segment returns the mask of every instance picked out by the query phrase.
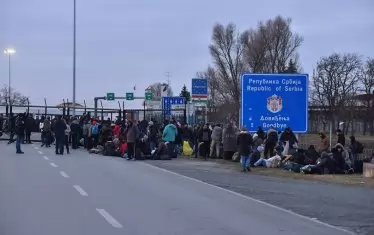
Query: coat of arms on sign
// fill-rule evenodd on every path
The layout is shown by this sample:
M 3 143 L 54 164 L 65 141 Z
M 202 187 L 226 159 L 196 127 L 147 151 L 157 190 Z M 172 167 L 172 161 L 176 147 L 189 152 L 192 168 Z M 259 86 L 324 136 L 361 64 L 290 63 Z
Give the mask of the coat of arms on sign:
M 274 94 L 274 95 L 271 96 L 267 98 L 267 107 L 268 111 L 272 112 L 273 113 L 277 113 L 282 110 L 283 106 L 283 103 L 282 98 Z

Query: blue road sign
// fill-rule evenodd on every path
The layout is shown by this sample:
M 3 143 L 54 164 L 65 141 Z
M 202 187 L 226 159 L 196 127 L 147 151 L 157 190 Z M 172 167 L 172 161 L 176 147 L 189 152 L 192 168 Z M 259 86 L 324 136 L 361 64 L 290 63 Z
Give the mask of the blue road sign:
M 185 104 L 185 97 L 163 97 L 162 100 L 162 108 L 165 116 L 167 117 L 171 115 L 172 107 L 176 105 L 181 105 Z
M 208 95 L 208 83 L 207 79 L 201 78 L 193 78 L 192 81 L 192 90 L 191 95 L 193 99 L 194 97 L 194 96 L 199 98 L 200 97 L 207 97 Z
M 306 133 L 308 129 L 308 74 L 243 74 L 241 78 L 242 82 L 241 124 L 246 127 L 249 131 L 254 132 L 260 126 L 265 130 L 273 127 L 277 130 L 283 130 L 289 126 L 296 133 Z

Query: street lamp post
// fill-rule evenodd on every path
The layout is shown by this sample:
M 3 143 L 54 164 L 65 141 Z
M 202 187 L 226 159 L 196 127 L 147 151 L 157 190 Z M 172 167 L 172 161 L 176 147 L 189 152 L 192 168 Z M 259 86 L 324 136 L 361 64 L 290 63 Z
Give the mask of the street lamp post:
M 8 67 L 9 72 L 8 77 L 8 101 L 10 106 L 11 104 L 11 56 L 16 53 L 15 49 L 11 48 L 7 48 L 4 50 L 4 54 L 9 57 L 8 58 L 9 64 L 8 62 L 9 69 Z
M 73 99 L 72 103 L 73 107 L 72 108 L 72 113 L 74 117 L 76 114 L 75 106 L 76 102 L 76 0 L 73 0 L 74 5 L 73 14 L 74 15 L 73 18 Z

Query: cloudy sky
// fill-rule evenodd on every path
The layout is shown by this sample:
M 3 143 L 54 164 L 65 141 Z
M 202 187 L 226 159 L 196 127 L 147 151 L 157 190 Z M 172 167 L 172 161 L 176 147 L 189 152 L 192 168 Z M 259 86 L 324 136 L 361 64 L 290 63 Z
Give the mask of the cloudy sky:
M 293 29 L 304 37 L 305 41 L 300 50 L 302 66 L 305 72 L 310 73 L 316 61 L 322 56 L 328 55 L 333 52 L 357 52 L 365 56 L 374 56 L 374 0 L 368 0 L 265 0 L 261 1 L 247 0 L 115 0 L 77 0 L 77 101 L 91 103 L 94 96 L 103 96 L 107 92 L 115 92 L 117 96 L 123 95 L 136 84 L 136 94 L 141 95 L 149 84 L 159 81 L 163 82 L 167 80 L 165 75 L 168 71 L 172 73 L 171 82 L 174 91 L 179 91 L 184 84 L 190 87 L 191 80 L 197 72 L 205 69 L 211 62 L 208 48 L 211 38 L 211 30 L 215 22 L 225 23 L 234 22 L 240 31 L 256 26 L 258 21 L 272 18 L 279 14 L 293 19 Z M 73 0 L 0 0 L 0 48 L 13 47 L 18 51 L 12 58 L 12 86 L 25 95 L 30 97 L 33 104 L 42 104 L 45 96 L 51 106 L 61 102 L 62 98 L 72 98 L 72 50 Z M 0 85 L 8 84 L 8 64 L 6 56 L 0 56 Z M 126 105 L 134 107 L 136 103 Z

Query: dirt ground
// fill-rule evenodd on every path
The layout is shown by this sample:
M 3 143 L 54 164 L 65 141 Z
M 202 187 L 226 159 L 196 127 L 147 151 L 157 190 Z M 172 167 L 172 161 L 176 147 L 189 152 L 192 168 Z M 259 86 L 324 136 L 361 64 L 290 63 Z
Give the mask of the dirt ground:
M 250 174 L 262 175 L 267 176 L 275 177 L 288 178 L 300 180 L 317 181 L 321 182 L 341 184 L 356 186 L 366 187 L 370 187 L 374 188 L 374 178 L 364 178 L 361 174 L 345 175 L 308 175 L 286 171 L 278 168 L 251 168 L 252 172 Z M 228 161 L 220 159 L 210 159 L 207 161 L 211 161 L 219 164 L 220 167 L 230 170 L 235 171 L 240 171 L 240 164 L 236 162 Z M 182 157 L 194 161 L 205 161 L 201 159 L 197 159 L 189 157 Z

